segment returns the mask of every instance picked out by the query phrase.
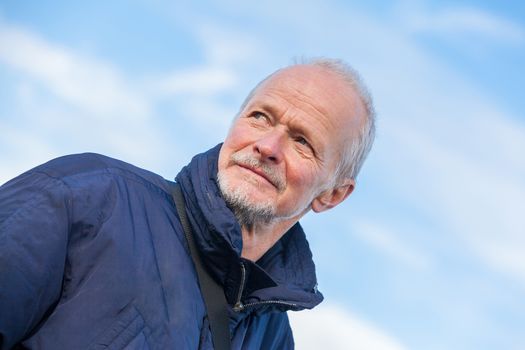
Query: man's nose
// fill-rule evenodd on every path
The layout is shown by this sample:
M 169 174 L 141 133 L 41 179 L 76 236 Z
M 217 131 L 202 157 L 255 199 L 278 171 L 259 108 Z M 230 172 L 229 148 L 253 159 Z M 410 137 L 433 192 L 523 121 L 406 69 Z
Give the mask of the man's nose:
M 274 130 L 267 133 L 262 137 L 254 143 L 254 151 L 260 155 L 262 161 L 268 161 L 277 164 L 281 162 L 283 158 L 283 151 L 285 136 L 283 132 L 278 130 Z

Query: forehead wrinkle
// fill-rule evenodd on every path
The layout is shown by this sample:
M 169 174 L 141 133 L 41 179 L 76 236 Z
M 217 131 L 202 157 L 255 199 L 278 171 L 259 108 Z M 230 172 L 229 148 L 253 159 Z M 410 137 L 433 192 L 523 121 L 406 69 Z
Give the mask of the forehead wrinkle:
M 313 110 L 317 113 L 328 119 L 329 119 L 329 113 L 325 109 L 320 106 L 316 106 L 316 100 L 312 101 L 312 97 L 302 91 L 301 89 L 293 88 L 293 91 L 289 91 L 291 97 L 287 98 L 283 96 L 281 91 L 277 88 L 267 87 L 267 90 L 269 90 L 269 94 L 274 100 L 274 96 L 279 96 L 277 97 L 283 99 L 287 102 L 292 105 L 299 110 L 304 109 L 298 106 L 301 102 L 302 103 L 306 104 L 309 108 Z M 304 111 L 309 115 L 308 111 Z M 271 93 L 273 89 L 274 93 Z
M 302 108 L 298 106 L 299 102 L 307 105 L 311 109 L 316 112 L 313 117 L 316 123 L 318 123 L 327 133 L 331 134 L 331 127 L 335 129 L 335 125 L 332 123 L 332 119 L 329 115 L 326 110 L 321 107 L 317 107 L 311 102 L 311 98 L 306 94 L 297 89 L 296 90 L 297 97 L 292 98 L 287 100 L 296 110 L 303 111 L 304 107 Z M 310 124 L 310 120 L 305 121 L 303 122 L 304 118 L 299 118 L 303 123 L 301 123 L 301 129 L 310 134 L 309 136 L 315 135 L 316 139 L 318 139 L 318 135 L 317 130 L 311 130 L 311 128 L 304 127 L 303 124 Z M 323 140 L 319 140 L 322 142 L 321 146 L 325 146 Z M 303 112 L 310 115 L 313 115 L 307 111 Z M 296 117 L 297 113 L 293 116 Z
M 293 122 L 292 127 L 297 130 L 309 137 L 316 137 L 317 135 L 316 130 L 311 130 L 308 127 L 312 120 L 306 120 L 301 114 L 313 115 L 299 106 L 296 98 L 286 98 L 278 94 L 270 94 L 264 94 L 271 99 L 266 98 L 260 101 L 255 101 L 255 105 L 259 104 L 262 109 L 267 111 L 271 114 L 280 118 L 288 118 Z M 330 130 L 330 119 L 325 113 L 320 119 L 317 115 L 312 117 L 316 123 L 319 123 L 328 133 Z M 315 111 L 316 113 L 321 114 L 321 111 L 302 99 L 300 99 Z M 286 101 L 288 105 L 284 108 L 278 100 L 282 99 Z

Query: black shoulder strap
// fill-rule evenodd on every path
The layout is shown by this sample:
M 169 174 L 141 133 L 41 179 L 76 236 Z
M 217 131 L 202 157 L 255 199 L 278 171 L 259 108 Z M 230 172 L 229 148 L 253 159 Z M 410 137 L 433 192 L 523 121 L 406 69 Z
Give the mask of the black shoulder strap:
M 204 267 L 201 260 L 194 241 L 192 231 L 186 215 L 184 198 L 179 184 L 177 183 L 172 186 L 172 193 L 180 220 L 184 230 L 194 264 L 197 272 L 202 295 L 203 295 L 208 315 L 214 348 L 217 350 L 231 350 L 227 303 L 223 289 L 207 272 Z

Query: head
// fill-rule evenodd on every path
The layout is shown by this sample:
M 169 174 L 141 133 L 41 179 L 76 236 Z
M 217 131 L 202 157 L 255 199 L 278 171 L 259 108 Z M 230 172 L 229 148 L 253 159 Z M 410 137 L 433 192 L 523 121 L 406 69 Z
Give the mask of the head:
M 256 86 L 242 105 L 219 154 L 219 185 L 227 202 L 233 208 L 242 224 L 250 224 L 280 220 L 296 221 L 310 209 L 319 212 L 332 208 L 345 200 L 355 187 L 355 179 L 371 146 L 374 134 L 374 115 L 370 97 L 355 71 L 340 61 L 332 60 L 317 60 L 298 64 L 276 71 Z

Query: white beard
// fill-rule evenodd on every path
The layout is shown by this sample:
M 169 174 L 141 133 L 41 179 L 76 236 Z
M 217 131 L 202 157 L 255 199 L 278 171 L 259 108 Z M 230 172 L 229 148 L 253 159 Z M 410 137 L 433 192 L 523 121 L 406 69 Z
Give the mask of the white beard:
M 229 181 L 228 176 L 224 176 L 223 172 L 218 172 L 218 185 L 223 197 L 227 204 L 233 211 L 240 225 L 246 227 L 251 227 L 257 223 L 268 224 L 276 218 L 276 209 L 274 203 L 270 200 L 261 202 L 259 201 L 252 201 L 250 196 L 249 189 L 252 185 L 248 184 L 237 186 L 233 186 Z

